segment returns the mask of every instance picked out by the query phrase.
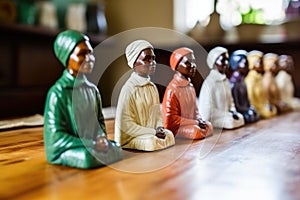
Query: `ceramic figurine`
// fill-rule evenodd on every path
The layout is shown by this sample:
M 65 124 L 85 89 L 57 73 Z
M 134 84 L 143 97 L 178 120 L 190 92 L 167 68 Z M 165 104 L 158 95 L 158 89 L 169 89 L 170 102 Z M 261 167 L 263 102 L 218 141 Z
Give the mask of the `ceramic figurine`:
M 244 50 L 236 50 L 231 54 L 230 59 L 230 63 L 231 71 L 233 72 L 229 80 L 231 84 L 232 94 L 237 111 L 241 113 L 244 117 L 245 123 L 250 123 L 255 122 L 259 120 L 259 116 L 257 112 L 253 106 L 251 104 L 248 98 L 247 88 L 244 79 L 247 75 L 249 71 L 249 69 L 247 57 L 247 52 Z
M 207 63 L 209 68 L 211 69 L 209 75 L 205 79 L 202 85 L 199 96 L 199 100 L 198 104 L 200 115 L 206 120 L 211 121 L 213 127 L 228 129 L 238 128 L 244 125 L 244 119 L 242 114 L 236 111 L 234 101 L 232 96 L 231 89 L 229 81 L 226 76 L 225 72 L 229 66 L 229 57 L 227 49 L 219 46 L 214 48 L 208 53 L 207 58 Z
M 173 134 L 170 130 L 163 128 L 163 124 L 160 105 L 159 94 L 156 86 L 150 79 L 150 75 L 154 74 L 156 65 L 154 50 L 153 46 L 148 41 L 142 40 L 135 40 L 127 46 L 125 51 L 126 57 L 129 67 L 133 69 L 132 74 L 123 86 L 120 93 L 117 106 L 115 124 L 115 140 L 119 142 L 123 148 L 140 150 L 145 151 L 151 151 L 160 150 L 171 146 L 175 144 L 175 140 Z
M 278 113 L 281 113 L 286 112 L 290 110 L 290 108 L 287 104 L 287 103 L 281 100 L 280 91 L 277 85 L 275 77 L 277 74 L 279 70 L 278 61 L 278 55 L 274 53 L 268 53 L 263 56 L 263 64 L 265 73 L 264 73 L 262 82 L 264 91 L 266 95 L 266 97 L 269 101 L 272 104 L 276 106 Z
M 253 50 L 249 52 L 248 51 L 247 58 L 249 65 L 249 72 L 245 79 L 245 81 L 247 88 L 248 96 L 251 103 L 257 111 L 259 114 L 261 118 L 270 118 L 276 115 L 277 114 L 277 110 L 275 106 L 271 104 L 267 98 L 263 88 L 262 82 L 264 70 L 262 60 L 263 62 L 263 52 L 257 50 Z
M 162 104 L 162 110 L 164 121 L 164 126 L 172 131 L 175 136 L 180 137 L 191 139 L 201 139 L 213 134 L 213 128 L 210 122 L 202 119 L 198 111 L 196 94 L 195 89 L 191 81 L 191 77 L 195 76 L 196 70 L 196 66 L 194 54 L 192 50 L 188 48 L 180 48 L 175 50 L 172 54 L 170 58 L 170 65 L 172 69 L 176 72 L 171 81 L 168 85 L 165 92 Z
M 292 69 L 293 71 L 294 65 L 293 57 L 289 55 L 280 55 L 278 59 L 279 71 L 277 75 L 276 76 L 276 80 L 278 87 L 280 91 L 281 99 L 285 102 L 294 110 L 300 111 L 300 99 L 296 97 L 294 97 L 294 90 L 295 92 L 293 80 L 291 74 Z
M 56 56 L 65 68 L 62 75 L 50 89 L 47 95 L 44 114 L 44 138 L 46 157 L 49 163 L 85 169 L 100 167 L 121 160 L 123 156 L 121 147 L 115 142 L 107 139 L 100 94 L 96 86 L 87 80 L 86 74 L 91 73 L 95 63 L 95 59 L 91 45 L 87 36 L 79 32 L 71 30 L 67 30 L 58 34 L 54 42 L 54 51 Z

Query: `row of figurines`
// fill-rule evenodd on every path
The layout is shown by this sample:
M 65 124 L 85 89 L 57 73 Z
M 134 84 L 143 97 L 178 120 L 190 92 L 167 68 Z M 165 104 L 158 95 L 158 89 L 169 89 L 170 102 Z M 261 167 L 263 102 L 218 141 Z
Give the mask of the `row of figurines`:
M 292 78 L 286 72 L 291 65 L 292 60 L 287 56 L 279 56 L 275 54 L 264 54 L 256 50 L 248 53 L 242 50 L 234 51 L 230 57 L 226 48 L 220 47 L 213 48 L 207 55 L 207 63 L 210 69 L 209 75 L 205 78 L 198 99 L 191 78 L 196 74 L 196 60 L 192 49 L 184 47 L 176 49 L 170 56 L 170 67 L 175 72 L 173 77 L 166 89 L 161 107 L 158 91 L 154 83 L 150 80 L 150 75 L 154 74 L 156 66 L 154 47 L 146 40 L 135 40 L 127 46 L 125 52 L 128 65 L 134 71 L 122 87 L 119 97 L 116 111 L 114 140 L 108 140 L 102 110 L 101 97 L 97 87 L 86 79 L 85 75 L 92 72 L 96 60 L 88 37 L 80 32 L 67 30 L 58 34 L 54 42 L 54 52 L 59 61 L 64 65 L 65 69 L 62 75 L 49 90 L 45 104 L 44 123 L 44 139 L 46 156 L 49 163 L 80 168 L 95 168 L 119 161 L 123 158 L 123 149 L 132 149 L 144 151 L 154 151 L 164 149 L 175 145 L 175 136 L 191 139 L 202 139 L 213 134 L 213 127 L 231 129 L 243 126 L 246 123 L 254 122 L 262 118 L 267 118 L 297 107 L 289 101 L 297 101 L 291 95 L 291 88 L 283 89 L 284 97 L 279 94 L 279 87 L 294 87 L 287 82 Z M 274 69 L 279 62 L 282 69 L 275 77 Z M 232 70 L 230 80 L 226 77 L 228 67 L 231 66 Z M 284 101 L 287 91 L 289 90 L 289 97 L 294 100 Z

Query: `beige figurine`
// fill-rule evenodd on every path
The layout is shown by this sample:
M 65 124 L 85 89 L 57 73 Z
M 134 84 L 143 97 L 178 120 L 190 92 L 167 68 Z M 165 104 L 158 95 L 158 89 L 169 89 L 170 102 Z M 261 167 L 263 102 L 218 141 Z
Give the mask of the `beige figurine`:
M 265 94 L 270 103 L 276 106 L 278 113 L 283 113 L 289 111 L 290 109 L 286 102 L 285 102 L 281 100 L 280 91 L 276 82 L 276 81 L 275 77 L 278 72 L 279 67 L 278 66 L 278 55 L 274 53 L 268 53 L 263 56 L 263 63 L 265 74 L 264 72 L 262 83 Z
M 277 75 L 276 76 L 276 80 L 278 87 L 280 91 L 280 95 L 283 101 L 285 102 L 294 110 L 300 111 L 300 99 L 295 97 L 294 96 L 294 86 L 292 78 L 291 73 L 294 67 L 294 62 L 292 56 L 288 55 L 280 55 L 278 59 L 279 71 Z
M 129 67 L 133 69 L 132 74 L 123 86 L 120 93 L 116 112 L 115 127 L 115 140 L 119 142 L 123 148 L 147 151 L 153 151 L 163 149 L 171 146 L 175 144 L 175 140 L 173 134 L 170 130 L 163 128 L 163 123 L 160 105 L 159 94 L 156 86 L 150 79 L 150 75 L 154 74 L 156 65 L 154 50 L 153 46 L 148 41 L 142 40 L 136 40 L 128 45 L 125 52 Z
M 276 115 L 277 114 L 277 110 L 275 106 L 271 104 L 270 103 L 268 99 L 267 99 L 263 89 L 262 82 L 264 70 L 262 64 L 263 52 L 257 50 L 253 50 L 247 53 L 247 59 L 249 63 L 249 72 L 245 79 L 245 81 L 247 88 L 248 96 L 251 103 L 255 108 L 258 112 L 261 118 L 270 118 Z

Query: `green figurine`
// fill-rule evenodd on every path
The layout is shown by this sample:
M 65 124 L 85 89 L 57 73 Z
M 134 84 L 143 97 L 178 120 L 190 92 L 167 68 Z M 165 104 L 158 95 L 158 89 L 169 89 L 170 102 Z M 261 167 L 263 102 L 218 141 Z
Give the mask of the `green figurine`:
M 107 139 L 100 94 L 96 86 L 87 80 L 86 74 L 91 73 L 95 63 L 95 59 L 91 45 L 87 36 L 79 32 L 71 30 L 67 30 L 58 34 L 54 42 L 54 51 L 56 56 L 65 68 L 62 75 L 50 89 L 47 96 L 44 114 L 44 140 L 46 156 L 48 163 L 86 169 L 100 167 L 117 161 L 123 158 L 122 150 L 118 143 Z

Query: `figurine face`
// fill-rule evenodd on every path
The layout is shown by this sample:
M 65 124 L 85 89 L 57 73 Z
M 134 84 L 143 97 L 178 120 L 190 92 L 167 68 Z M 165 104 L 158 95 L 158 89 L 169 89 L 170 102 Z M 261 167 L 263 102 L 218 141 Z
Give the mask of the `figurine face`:
M 194 77 L 196 72 L 196 64 L 194 54 L 190 53 L 182 58 L 182 59 L 179 63 L 176 70 L 182 74 L 183 76 L 188 77 Z
M 262 58 L 259 58 L 255 61 L 253 69 L 259 73 L 262 74 L 264 73 L 263 65 L 263 61 Z
M 93 69 L 95 61 L 95 57 L 93 54 L 93 50 L 89 42 L 87 41 L 82 41 L 76 46 L 69 59 L 67 68 L 72 75 L 77 76 L 78 73 L 87 74 L 87 73 L 91 73 Z
M 272 73 L 272 74 L 276 76 L 278 74 L 279 70 L 279 68 L 278 61 L 277 61 L 273 62 L 273 63 L 270 70 Z
M 241 74 L 245 77 L 247 75 L 249 71 L 249 67 L 248 60 L 246 58 L 242 58 L 240 62 L 238 64 L 238 70 L 240 73 Z
M 277 59 L 273 57 L 267 57 L 263 59 L 264 71 L 267 72 L 271 72 L 273 76 L 277 74 L 279 70 L 278 63 L 278 59 Z
M 222 54 L 216 59 L 215 64 L 215 65 L 220 73 L 222 74 L 226 74 L 225 73 L 229 67 L 229 57 L 228 53 L 224 53 Z
M 294 65 L 293 60 L 291 56 L 283 55 L 279 57 L 278 63 L 280 70 L 284 70 L 288 72 L 291 72 L 293 69 Z
M 155 56 L 153 49 L 149 48 L 142 51 L 134 64 L 134 68 L 135 72 L 139 74 L 139 75 L 143 77 L 147 77 L 155 72 L 156 65 Z

